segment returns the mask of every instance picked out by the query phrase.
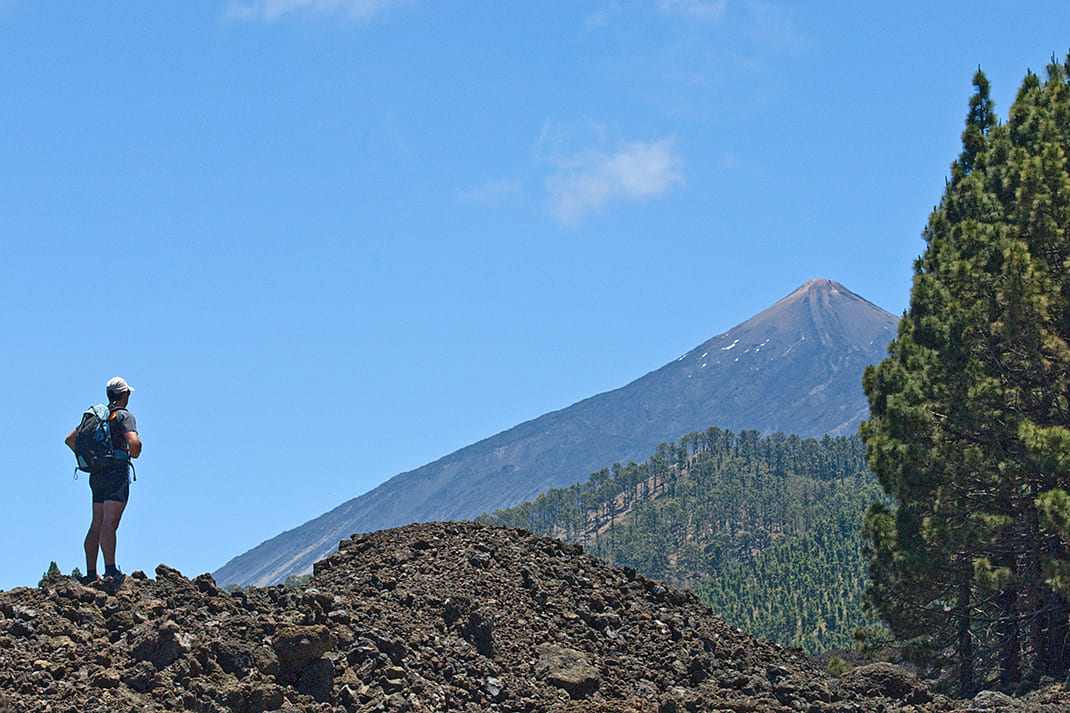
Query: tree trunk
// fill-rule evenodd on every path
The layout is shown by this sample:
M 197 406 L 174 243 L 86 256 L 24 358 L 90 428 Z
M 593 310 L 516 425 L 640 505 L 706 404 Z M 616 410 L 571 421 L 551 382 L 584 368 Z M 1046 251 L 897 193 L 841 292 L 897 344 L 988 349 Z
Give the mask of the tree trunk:
M 971 621 L 970 612 L 972 584 L 972 573 L 965 562 L 960 576 L 959 595 L 956 607 L 956 615 L 958 619 L 958 628 L 956 648 L 960 664 L 959 679 L 959 691 L 962 698 L 971 698 L 974 691 L 973 644 L 971 630 Z
M 1004 689 L 1011 690 L 1021 681 L 1019 615 L 1018 617 L 1018 588 L 1014 585 L 1008 585 L 1001 594 L 999 599 L 1001 639 L 1001 682 Z

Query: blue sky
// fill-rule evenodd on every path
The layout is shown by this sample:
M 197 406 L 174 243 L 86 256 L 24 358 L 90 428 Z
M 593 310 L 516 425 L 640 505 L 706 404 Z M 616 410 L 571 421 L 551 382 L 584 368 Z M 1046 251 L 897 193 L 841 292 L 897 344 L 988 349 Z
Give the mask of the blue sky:
M 87 479 L 72 480 L 73 459 L 61 441 L 116 374 L 136 387 L 131 403 L 145 447 L 119 536 L 119 565 L 150 572 L 162 561 L 192 577 L 409 469 L 524 421 L 629 382 L 762 310 L 810 278 L 831 278 L 897 315 L 906 307 L 922 230 L 957 153 L 975 69 L 987 72 L 1001 119 L 1027 70 L 1039 71 L 1070 48 L 1070 15 L 1064 2 L 873 3 L 716 0 L 491 2 L 408 0 L 225 0 L 173 3 L 0 0 L 0 265 L 6 448 L 0 450 L 4 560 L 0 589 L 34 584 L 52 559 L 65 571 L 84 566 L 81 543 L 91 514 Z

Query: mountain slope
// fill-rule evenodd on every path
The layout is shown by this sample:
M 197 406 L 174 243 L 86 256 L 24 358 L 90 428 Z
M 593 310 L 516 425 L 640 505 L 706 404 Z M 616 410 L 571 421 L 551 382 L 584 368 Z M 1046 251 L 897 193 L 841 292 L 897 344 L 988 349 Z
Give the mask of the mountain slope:
M 415 470 L 395 476 L 378 487 L 235 558 L 214 573 L 220 583 L 264 585 L 281 581 L 289 574 L 305 572 L 349 535 L 420 521 L 465 519 L 530 499 L 545 491 L 583 481 L 593 472 L 613 462 L 644 459 L 658 444 L 713 425 L 734 430 L 784 431 L 806 437 L 852 433 L 868 411 L 860 377 L 865 366 L 880 361 L 895 334 L 896 318 L 831 280 L 811 280 L 755 317 L 699 346 L 673 362 L 621 388 L 547 414 L 462 449 Z

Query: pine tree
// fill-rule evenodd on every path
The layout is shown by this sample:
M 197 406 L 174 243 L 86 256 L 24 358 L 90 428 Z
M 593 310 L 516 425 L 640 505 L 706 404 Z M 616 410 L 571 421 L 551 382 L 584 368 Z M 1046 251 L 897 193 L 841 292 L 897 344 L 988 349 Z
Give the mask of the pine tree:
M 953 165 L 945 193 L 925 229 L 926 250 L 916 263 L 910 304 L 886 360 L 865 372 L 864 386 L 871 405 L 870 420 L 861 426 L 870 465 L 897 506 L 874 505 L 867 514 L 866 532 L 871 580 L 866 597 L 898 637 L 932 653 L 951 648 L 961 694 L 975 690 L 978 671 L 997 671 L 1005 688 L 1017 685 L 1025 676 L 1065 675 L 1070 666 L 1066 643 L 1070 589 L 1070 409 L 1070 137 L 1070 57 L 1065 66 L 1052 62 L 1045 83 L 1031 73 L 1025 78 L 1005 126 L 995 118 L 986 77 L 978 70 L 963 137 L 963 151 Z
M 51 561 L 48 568 L 37 585 L 40 587 L 44 587 L 49 582 L 55 580 L 63 576 L 55 560 Z

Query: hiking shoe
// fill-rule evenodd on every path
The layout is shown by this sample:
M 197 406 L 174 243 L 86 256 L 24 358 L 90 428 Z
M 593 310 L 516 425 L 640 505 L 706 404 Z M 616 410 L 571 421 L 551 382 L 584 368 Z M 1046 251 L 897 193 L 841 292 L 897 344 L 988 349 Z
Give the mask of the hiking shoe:
M 88 585 L 95 581 L 99 581 L 100 579 L 99 575 L 84 575 L 77 578 L 78 582 L 83 585 Z

